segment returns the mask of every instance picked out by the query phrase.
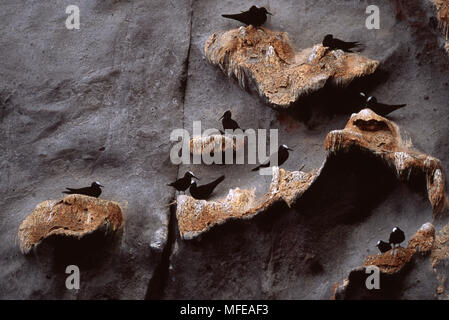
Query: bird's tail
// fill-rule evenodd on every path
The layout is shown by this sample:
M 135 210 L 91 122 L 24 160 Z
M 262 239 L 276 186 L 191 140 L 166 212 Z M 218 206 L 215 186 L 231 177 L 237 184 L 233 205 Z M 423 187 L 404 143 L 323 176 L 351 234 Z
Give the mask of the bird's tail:
M 214 181 L 213 184 L 214 187 L 218 185 L 220 183 L 225 179 L 225 176 L 223 175 L 221 176 Z
M 252 171 L 258 171 L 260 169 L 261 165 L 260 165 L 256 167 L 252 169 L 250 170 Z
M 395 110 L 401 109 L 402 108 L 406 106 L 408 104 L 401 104 L 399 105 L 395 105 L 394 108 L 395 106 Z
M 365 49 L 365 45 L 359 42 L 354 42 L 352 43 L 353 47 L 352 50 L 354 50 L 356 52 L 361 52 Z
M 230 14 L 222 14 L 222 17 L 230 19 L 234 19 L 234 16 L 236 15 Z

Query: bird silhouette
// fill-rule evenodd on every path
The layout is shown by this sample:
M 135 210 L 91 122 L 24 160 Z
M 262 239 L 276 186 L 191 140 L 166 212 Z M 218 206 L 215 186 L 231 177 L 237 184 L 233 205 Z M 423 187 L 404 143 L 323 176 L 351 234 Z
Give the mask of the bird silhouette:
M 265 23 L 267 19 L 267 14 L 272 15 L 265 7 L 263 7 L 257 8 L 259 7 L 253 5 L 248 11 L 242 11 L 241 13 L 237 14 L 223 14 L 222 17 L 239 21 L 247 25 L 253 25 L 254 27 L 258 27 Z
M 360 51 L 364 48 L 362 48 L 360 43 L 358 42 L 346 42 L 342 40 L 335 38 L 334 38 L 332 34 L 329 34 L 324 37 L 322 44 L 324 47 L 328 47 L 330 50 L 334 50 L 338 49 L 342 50 L 346 52 L 354 52 L 350 49 L 359 48 L 358 52 L 359 51 Z
M 175 181 L 166 185 L 169 186 L 174 187 L 176 190 L 181 192 L 182 191 L 184 192 L 189 188 L 191 183 L 191 179 L 194 178 L 199 180 L 191 171 L 187 171 L 184 175 L 183 178 L 178 179 Z
M 251 171 L 256 171 L 262 168 L 270 167 L 276 164 L 276 159 L 277 161 L 277 166 L 281 165 L 288 159 L 289 155 L 288 150 L 292 151 L 294 151 L 284 144 L 280 146 L 279 145 L 278 151 L 277 151 L 269 156 L 271 157 L 264 163 L 252 169 Z
M 224 175 L 217 179 L 207 184 L 199 186 L 197 186 L 196 181 L 192 179 L 191 181 L 190 188 L 189 190 L 192 197 L 199 200 L 207 200 L 219 183 L 220 183 L 225 179 Z
M 377 243 L 376 247 L 378 248 L 381 253 L 384 253 L 390 250 L 391 248 L 392 250 L 392 246 L 388 243 L 384 241 L 380 240 Z
M 93 197 L 98 198 L 102 192 L 101 187 L 105 187 L 98 182 L 92 182 L 91 186 L 89 187 L 81 188 L 77 189 L 73 188 L 65 188 L 68 189 L 62 192 L 62 193 L 67 194 L 76 194 L 85 195 Z
M 406 106 L 406 104 L 392 105 L 384 104 L 377 102 L 377 99 L 373 96 L 371 96 L 367 98 L 365 107 L 370 109 L 372 110 L 376 113 L 382 116 L 385 116 L 394 111 L 404 107 Z M 362 92 L 361 95 L 363 94 Z
M 394 245 L 392 246 L 394 247 L 399 244 L 402 243 L 405 239 L 405 235 L 403 231 L 398 227 L 394 227 L 391 233 L 390 232 L 389 243 Z
M 227 110 L 219 120 L 222 119 L 222 125 L 224 130 L 228 130 L 226 129 L 232 130 L 241 129 L 237 122 L 236 121 L 232 119 L 232 114 L 231 110 Z

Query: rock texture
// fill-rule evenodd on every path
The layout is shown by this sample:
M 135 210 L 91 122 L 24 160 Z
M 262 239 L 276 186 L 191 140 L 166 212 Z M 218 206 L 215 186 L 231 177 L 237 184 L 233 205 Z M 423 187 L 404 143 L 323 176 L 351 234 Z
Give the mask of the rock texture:
M 179 2 L 175 7 L 164 1 L 145 1 L 83 0 L 73 4 L 80 6 L 80 30 L 69 30 L 65 28 L 67 2 L 55 1 L 23 3 L 8 0 L 1 3 L 0 90 L 0 146 L 3 151 L 0 157 L 0 206 L 4 214 L 1 219 L 0 239 L 5 245 L 0 247 L 0 299 L 144 299 L 151 290 L 153 276 L 157 274 L 167 240 L 170 209 L 165 205 L 173 200 L 174 190 L 159 187 L 177 178 L 178 168 L 170 163 L 170 131 L 182 127 L 184 86 L 189 45 L 190 8 L 188 2 Z M 23 256 L 16 243 L 18 227 L 39 202 L 49 199 L 58 199 L 65 188 L 89 185 L 98 179 L 105 187 L 100 198 L 120 203 L 127 220 L 122 237 L 116 240 L 89 235 L 80 240 L 50 239 L 30 255 Z M 65 267 L 72 264 L 80 266 L 80 290 L 66 290 L 65 285 Z M 167 15 L 175 24 L 168 23 Z
M 20 242 L 20 248 L 23 253 L 27 253 L 42 241 L 49 237 L 57 235 L 69 237 L 74 237 L 78 239 L 95 232 L 100 232 L 106 235 L 112 233 L 119 231 L 123 226 L 124 222 L 124 217 L 120 206 L 116 203 L 109 201 L 81 195 L 70 195 L 61 200 L 48 200 L 39 204 L 27 218 L 21 223 L 18 233 L 18 238 Z
M 446 210 L 448 206 L 448 200 L 446 194 L 445 178 L 441 162 L 437 159 L 431 156 L 413 150 L 411 146 L 411 140 L 408 144 L 402 140 L 399 130 L 396 124 L 376 114 L 371 109 L 364 109 L 358 113 L 352 115 L 349 121 L 344 129 L 332 131 L 326 138 L 325 143 L 325 148 L 330 152 L 343 152 L 355 146 L 373 154 L 381 158 L 389 165 L 395 168 L 398 178 L 407 181 L 411 179 L 413 175 L 422 175 L 426 182 L 429 200 L 432 205 L 434 215 L 438 215 Z
M 289 172 L 277 167 L 273 167 L 272 181 L 270 187 L 270 191 L 260 199 L 256 199 L 254 190 L 231 189 L 225 199 L 218 201 L 213 201 L 197 200 L 189 196 L 181 195 L 177 196 L 177 211 L 176 213 L 180 234 L 183 239 L 192 239 L 200 235 L 215 226 L 232 219 L 248 219 L 266 210 L 277 202 L 282 201 L 286 202 L 290 207 L 294 202 L 310 185 L 315 177 L 315 172 L 307 173 L 300 171 Z
M 217 134 L 215 135 L 204 136 L 198 137 L 194 137 L 189 141 L 189 145 L 191 154 L 201 155 L 205 154 L 209 154 L 217 152 L 221 153 L 227 151 L 234 152 L 243 147 L 244 145 L 244 137 L 239 138 L 231 136 Z
M 248 10 L 249 4 L 235 0 L 150 1 L 80 0 L 81 30 L 65 29 L 66 3 L 59 1 L 25 1 L 3 0 L 0 5 L 0 155 L 0 207 L 0 299 L 7 299 L 265 299 L 329 299 L 334 285 L 343 279 L 368 256 L 377 253 L 376 242 L 398 224 L 409 236 L 431 219 L 434 211 L 426 194 L 426 185 L 413 183 L 427 178 L 398 181 L 395 165 L 390 171 L 382 158 L 361 150 L 328 155 L 322 144 L 328 133 L 346 126 L 350 113 L 360 111 L 360 105 L 351 98 L 362 91 L 388 103 L 407 103 L 407 107 L 392 113 L 390 118 L 399 126 L 404 141 L 412 140 L 415 148 L 440 160 L 444 172 L 449 172 L 449 107 L 448 55 L 442 47 L 447 41 L 438 26 L 437 8 L 432 0 L 371 0 L 381 10 L 380 30 L 367 30 L 365 26 L 367 2 L 355 0 L 339 1 L 318 0 L 312 1 L 281 0 L 269 2 L 271 15 L 264 28 L 287 33 L 295 54 L 320 42 L 328 32 L 348 41 L 359 41 L 366 46 L 363 55 L 380 62 L 376 73 L 344 88 L 327 86 L 301 101 L 301 110 L 277 111 L 264 106 L 257 94 L 249 94 L 222 72 L 208 63 L 204 55 L 204 45 L 214 31 L 240 28 L 241 23 L 221 18 L 220 13 Z M 218 118 L 229 108 L 242 128 L 278 129 L 279 141 L 295 149 L 283 167 L 286 172 L 293 172 L 305 164 L 303 172 L 310 172 L 327 161 L 315 181 L 291 208 L 281 200 L 251 219 L 232 219 L 189 241 L 183 240 L 177 227 L 175 209 L 167 205 L 175 199 L 175 190 L 165 185 L 189 170 L 204 178 L 227 175 L 211 200 L 224 199 L 230 189 L 254 190 L 256 200 L 269 192 L 270 178 L 251 173 L 252 165 L 173 165 L 169 160 L 171 130 L 182 128 L 192 132 L 192 122 L 201 120 L 203 128 L 221 128 Z M 106 186 L 101 197 L 118 203 L 127 217 L 122 236 L 109 239 L 100 233 L 87 235 L 80 240 L 56 236 L 48 238 L 27 255 L 21 254 L 17 240 L 17 229 L 38 203 L 48 199 L 59 199 L 63 188 L 87 185 L 96 180 Z M 441 213 L 432 221 L 437 231 L 431 257 L 416 254 L 391 283 L 387 297 L 393 299 L 448 299 L 447 229 L 448 217 Z M 80 290 L 67 290 L 65 268 L 71 264 L 79 265 L 81 273 Z M 356 293 L 351 299 L 370 298 Z
M 255 28 L 251 26 L 215 33 L 205 42 L 204 53 L 207 59 L 211 64 L 219 67 L 227 76 L 236 78 L 242 88 L 255 90 L 267 102 L 276 108 L 281 109 L 288 108 L 294 104 L 302 97 L 323 88 L 329 82 L 337 86 L 347 86 L 353 79 L 373 74 L 378 66 L 379 62 L 354 53 L 346 53 L 340 50 L 329 50 L 321 44 L 295 53 L 290 43 L 287 33 L 272 31 L 266 28 Z
M 445 48 L 449 54 L 449 44 L 448 40 L 449 32 L 449 1 L 447 0 L 434 0 L 435 5 L 437 9 L 439 22 L 445 36 L 446 40 Z
M 342 154 L 349 153 L 355 149 L 361 150 L 381 159 L 389 166 L 394 168 L 398 178 L 409 183 L 415 176 L 427 185 L 428 197 L 433 209 L 435 216 L 444 212 L 447 208 L 448 202 L 445 190 L 445 176 L 440 161 L 432 157 L 413 150 L 411 146 L 402 141 L 399 129 L 395 123 L 378 115 L 369 109 L 364 109 L 356 114 L 352 114 L 347 124 L 343 130 L 335 130 L 329 133 L 324 142 L 324 146 L 328 153 L 328 157 L 334 155 L 338 157 Z M 283 200 L 290 208 L 298 199 L 312 184 L 325 166 L 326 161 L 320 169 L 307 173 L 299 171 L 289 172 L 274 166 L 269 192 L 263 196 L 260 200 L 256 200 L 254 190 L 240 190 L 239 188 L 230 190 L 226 198 L 220 201 L 213 201 L 197 200 L 185 195 L 179 195 L 177 199 L 177 217 L 180 234 L 183 239 L 191 239 L 208 230 L 212 227 L 231 219 L 247 219 L 266 210 L 277 202 Z
M 435 227 L 430 223 L 426 223 L 416 232 L 408 242 L 407 248 L 400 247 L 393 249 L 382 254 L 377 254 L 368 256 L 363 263 L 363 266 L 352 270 L 348 278 L 346 278 L 341 286 L 335 285 L 333 294 L 331 299 L 348 299 L 357 297 L 363 297 L 369 295 L 380 297 L 386 295 L 383 291 L 391 289 L 389 283 L 394 282 L 395 278 L 401 277 L 400 271 L 404 269 L 411 261 L 416 254 L 427 255 L 432 251 L 435 239 Z M 370 266 L 375 266 L 379 268 L 381 279 L 378 289 L 366 290 L 365 281 L 372 272 L 366 273 L 366 268 Z

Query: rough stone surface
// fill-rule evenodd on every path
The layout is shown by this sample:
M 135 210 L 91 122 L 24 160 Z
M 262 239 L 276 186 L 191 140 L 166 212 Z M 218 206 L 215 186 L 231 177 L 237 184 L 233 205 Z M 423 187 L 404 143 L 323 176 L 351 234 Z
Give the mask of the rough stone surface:
M 330 158 L 317 180 L 291 209 L 282 200 L 251 220 L 227 222 L 190 241 L 182 240 L 176 225 L 176 214 L 166 205 L 175 199 L 175 192 L 166 184 L 190 170 L 203 179 L 227 174 L 211 200 L 223 199 L 230 189 L 255 189 L 256 200 L 268 192 L 271 178 L 250 171 L 255 165 L 171 165 L 169 133 L 176 128 L 192 129 L 193 121 L 201 120 L 203 128 L 220 128 L 219 117 L 229 108 L 242 128 L 279 129 L 279 141 L 294 149 L 283 168 L 291 173 L 303 165 L 306 173 L 319 166 L 328 157 L 322 145 L 329 131 L 344 128 L 350 114 L 361 109 L 354 97 L 361 90 L 387 103 L 407 103 L 407 107 L 388 116 L 401 128 L 404 141 L 412 140 L 415 149 L 439 159 L 444 173 L 449 171 L 448 103 L 449 99 L 448 56 L 443 47 L 446 38 L 438 27 L 438 13 L 433 1 L 423 0 L 360 1 L 290 0 L 262 3 L 274 14 L 263 27 L 288 33 L 291 46 L 296 52 L 320 42 L 325 34 L 332 33 L 342 39 L 365 43 L 363 55 L 379 61 L 379 68 L 373 76 L 338 91 L 326 86 L 319 93 L 306 98 L 299 109 L 280 112 L 267 108 L 257 95 L 244 91 L 204 58 L 204 45 L 213 32 L 239 28 L 241 23 L 221 18 L 220 14 L 248 9 L 251 4 L 234 0 L 150 1 L 80 0 L 81 30 L 68 31 L 65 27 L 65 7 L 71 3 L 60 0 L 29 2 L 6 0 L 0 4 L 0 144 L 3 152 L 0 156 L 1 225 L 0 230 L 0 297 L 4 299 L 174 298 L 179 299 L 221 298 L 328 299 L 336 282 L 340 282 L 369 255 L 377 253 L 376 242 L 386 236 L 396 224 L 409 236 L 432 218 L 433 212 L 426 193 L 426 185 L 398 182 L 397 174 L 378 158 L 362 153 Z M 22 256 L 16 237 L 18 226 L 39 202 L 60 197 L 62 188 L 89 185 L 94 179 L 106 186 L 101 198 L 119 203 L 127 219 L 120 239 L 107 239 L 89 235 L 80 240 L 52 238 L 38 246 L 32 255 Z M 427 256 L 416 255 L 391 285 L 387 297 L 394 299 L 448 299 L 447 264 L 447 216 L 440 214 L 432 222 L 436 230 L 435 244 L 442 249 L 432 251 L 434 267 Z M 81 268 L 81 290 L 69 292 L 65 287 L 65 266 L 76 263 Z M 366 7 L 372 4 L 380 6 L 381 29 L 366 30 Z M 374 298 L 356 293 L 351 299 Z
M 0 271 L 0 299 L 145 299 L 155 272 L 160 263 L 167 240 L 169 216 L 168 204 L 175 197 L 172 189 L 161 187 L 176 178 L 178 170 L 169 160 L 171 130 L 182 127 L 184 87 L 190 35 L 190 6 L 186 0 L 175 4 L 163 1 L 141 1 L 89 0 L 79 1 L 81 30 L 69 30 L 65 28 L 66 8 L 71 2 L 56 0 L 41 2 L 20 2 L 7 0 L 1 2 L 0 43 L 0 146 L 3 151 L 0 157 L 1 226 Z M 97 245 L 90 236 L 80 243 L 67 240 L 50 241 L 30 256 L 23 257 L 15 240 L 20 223 L 42 200 L 62 198 L 64 187 L 83 187 L 98 179 L 105 187 L 100 198 L 120 203 L 127 220 L 121 239 Z M 65 267 L 72 264 L 80 266 L 80 290 L 66 290 L 65 285 Z
M 449 34 L 449 1 L 447 0 L 434 0 L 435 5 L 437 10 L 437 13 L 440 24 L 440 26 L 445 36 L 446 44 L 445 43 L 445 48 L 449 54 L 449 44 L 448 40 Z
M 213 226 L 221 224 L 232 219 L 248 219 L 260 213 L 265 211 L 278 202 L 283 201 L 290 207 L 311 184 L 316 176 L 315 172 L 306 173 L 301 171 L 288 172 L 277 167 L 273 167 L 272 181 L 270 185 L 270 191 L 264 195 L 261 199 L 256 199 L 254 190 L 231 189 L 225 199 L 216 202 L 214 201 L 196 200 L 190 196 L 180 195 L 177 198 L 177 210 L 176 215 L 180 234 L 183 239 L 192 239 L 211 229 Z
M 395 123 L 378 115 L 369 109 L 364 109 L 356 114 L 352 114 L 347 124 L 343 130 L 335 130 L 329 133 L 324 142 L 324 147 L 328 152 L 328 156 L 339 156 L 350 153 L 355 149 L 368 153 L 383 160 L 386 166 L 393 167 L 399 179 L 413 183 L 415 179 L 421 179 L 422 184 L 426 183 L 428 196 L 435 215 L 444 213 L 448 207 L 448 202 L 445 190 L 445 176 L 440 161 L 430 156 L 418 152 L 412 149 L 411 142 L 406 143 L 402 141 L 399 129 Z M 289 172 L 277 167 L 272 167 L 272 179 L 269 190 L 261 199 L 256 200 L 254 190 L 231 189 L 225 199 L 217 202 L 213 201 L 197 200 L 184 195 L 177 196 L 177 218 L 180 234 L 183 239 L 191 239 L 208 230 L 215 225 L 223 223 L 227 220 L 233 219 L 250 218 L 265 211 L 279 201 L 283 201 L 290 207 L 296 202 L 313 183 L 327 165 L 326 160 L 321 167 L 309 173 L 298 171 Z
M 395 169 L 399 178 L 405 181 L 413 180 L 416 176 L 421 177 L 425 180 L 429 199 L 435 215 L 445 212 L 448 207 L 448 200 L 446 194 L 446 188 L 445 177 L 442 166 L 440 161 L 431 156 L 413 150 L 411 141 L 405 142 L 402 140 L 399 129 L 395 123 L 384 118 L 378 115 L 369 109 L 363 109 L 358 113 L 352 115 L 346 126 L 343 130 L 336 130 L 329 133 L 324 143 L 327 151 L 336 153 L 340 152 L 344 152 L 354 147 L 360 148 L 372 153 L 381 158 L 389 165 Z
M 344 280 L 341 286 L 335 285 L 331 299 L 348 299 L 356 297 L 373 296 L 382 297 L 388 297 L 387 291 L 392 289 L 395 282 L 403 276 L 400 272 L 407 266 L 408 266 L 416 254 L 427 255 L 432 251 L 435 239 L 435 231 L 434 226 L 430 223 L 426 223 L 416 232 L 408 242 L 407 248 L 400 247 L 393 249 L 381 254 L 369 255 L 365 260 L 362 267 L 358 267 L 351 271 L 349 277 Z M 371 266 L 375 266 L 379 268 L 381 279 L 378 290 L 366 290 L 365 282 L 367 271 L 365 270 Z M 370 275 L 372 272 L 368 272 Z
M 378 62 L 354 53 L 346 53 L 341 50 L 329 50 L 320 44 L 296 53 L 291 46 L 287 33 L 283 32 L 277 32 L 264 28 L 255 28 L 251 26 L 215 33 L 205 42 L 204 52 L 205 56 L 211 64 L 219 67 L 227 76 L 236 78 L 242 88 L 255 91 L 269 104 L 276 108 L 286 108 L 292 106 L 302 97 L 323 88 L 328 82 L 338 86 L 346 86 L 355 79 L 374 73 L 378 66 Z
M 386 103 L 407 103 L 406 107 L 388 116 L 400 127 L 403 142 L 412 141 L 414 149 L 439 159 L 445 173 L 449 168 L 449 135 L 447 130 L 449 91 L 449 80 L 443 71 L 449 68 L 448 57 L 440 45 L 441 33 L 428 22 L 437 14 L 432 1 L 324 1 L 278 1 L 269 3 L 269 10 L 274 14 L 264 27 L 287 33 L 295 52 L 320 42 L 325 34 L 332 33 L 340 38 L 365 43 L 364 55 L 380 62 L 377 75 L 363 83 L 338 91 L 327 88 L 317 97 L 310 97 L 301 107 L 305 112 L 279 112 L 266 107 L 257 95 L 242 90 L 237 81 L 230 81 L 222 71 L 208 64 L 204 54 L 204 46 L 210 35 L 219 30 L 228 30 L 241 27 L 241 23 L 220 18 L 220 13 L 248 9 L 249 4 L 236 1 L 193 1 L 192 34 L 185 108 L 184 127 L 191 132 L 194 120 L 201 120 L 204 128 L 221 128 L 218 118 L 229 108 L 242 128 L 266 128 L 279 129 L 279 141 L 296 150 L 282 167 L 291 172 L 305 165 L 303 171 L 308 172 L 320 166 L 328 155 L 322 144 L 329 132 L 345 127 L 351 112 L 358 111 L 357 105 L 346 113 L 342 110 L 354 103 L 350 97 L 364 90 Z M 397 173 L 368 155 L 361 154 L 352 158 L 331 159 L 327 168 L 293 209 L 281 203 L 262 215 L 258 215 L 249 220 L 233 220 L 221 225 L 193 240 L 183 241 L 176 227 L 167 285 L 163 298 L 219 298 L 329 299 L 334 284 L 347 277 L 349 271 L 362 264 L 366 256 L 379 252 L 374 245 L 397 225 L 409 236 L 425 223 L 432 219 L 433 213 L 426 190 L 426 184 L 398 183 Z M 179 171 L 193 170 L 199 177 L 213 177 L 226 173 L 226 178 L 214 194 L 211 201 L 224 199 L 230 189 L 250 190 L 255 187 L 256 200 L 268 192 L 271 177 L 260 176 L 250 171 L 254 164 L 242 165 L 183 165 Z M 393 299 L 434 299 L 444 297 L 435 293 L 439 283 L 428 259 L 413 265 L 389 295 Z M 371 4 L 379 6 L 381 14 L 381 30 L 365 29 L 366 7 Z M 433 222 L 438 233 L 446 218 L 442 215 Z M 363 194 L 371 194 L 369 200 Z
M 48 200 L 39 204 L 33 211 L 21 224 L 19 228 L 18 235 L 22 252 L 26 254 L 34 247 L 47 238 L 56 235 L 70 237 L 74 237 L 78 239 L 95 232 L 101 232 L 105 235 L 116 232 L 122 228 L 125 219 L 119 205 L 113 202 L 80 195 L 70 195 L 61 200 Z

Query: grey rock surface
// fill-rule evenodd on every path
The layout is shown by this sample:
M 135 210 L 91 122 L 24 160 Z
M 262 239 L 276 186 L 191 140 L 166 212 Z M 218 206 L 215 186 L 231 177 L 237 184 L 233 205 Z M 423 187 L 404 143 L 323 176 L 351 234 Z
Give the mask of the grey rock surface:
M 424 223 L 432 220 L 432 211 L 423 188 L 414 189 L 397 182 L 395 176 L 380 163 L 362 154 L 355 154 L 334 162 L 316 185 L 293 210 L 281 205 L 252 220 L 238 221 L 215 228 L 199 240 L 185 241 L 180 239 L 174 216 L 167 205 L 176 195 L 166 184 L 190 169 L 205 182 L 225 173 L 226 178 L 213 195 L 215 200 L 225 196 L 230 188 L 256 188 L 259 195 L 266 193 L 271 178 L 250 171 L 254 165 L 173 165 L 170 161 L 170 132 L 178 127 L 192 131 L 193 121 L 202 121 L 203 128 L 221 128 L 218 118 L 229 108 L 242 128 L 279 129 L 279 140 L 295 150 L 283 167 L 291 172 L 305 164 L 304 171 L 319 167 L 325 158 L 323 141 L 329 131 L 343 128 L 351 112 L 336 112 L 344 107 L 349 93 L 360 89 L 377 96 L 381 102 L 407 103 L 407 107 L 390 115 L 419 150 L 441 160 L 445 170 L 449 173 L 449 58 L 440 45 L 441 34 L 429 25 L 429 18 L 436 16 L 431 1 L 338 1 L 318 0 L 262 2 L 256 5 L 268 5 L 273 15 L 265 27 L 288 32 L 295 49 L 310 47 L 328 33 L 367 44 L 363 55 L 381 61 L 377 77 L 342 91 L 329 90 L 304 102 L 304 106 L 295 112 L 278 112 L 268 107 L 254 94 L 246 92 L 205 61 L 203 54 L 204 41 L 215 31 L 238 27 L 240 23 L 221 18 L 221 14 L 247 10 L 253 2 L 207 0 L 184 1 L 128 1 L 110 0 L 80 1 L 81 29 L 69 31 L 65 27 L 67 1 L 57 0 L 42 2 L 5 0 L 0 5 L 0 145 L 4 151 L 0 156 L 1 223 L 0 232 L 0 299 L 106 299 L 110 298 L 221 299 L 283 298 L 292 299 L 330 299 L 334 282 L 341 282 L 352 269 L 360 265 L 366 255 L 375 253 L 377 240 L 387 238 L 392 226 L 399 225 L 409 237 Z M 119 202 L 125 211 L 126 222 L 122 237 L 100 244 L 94 236 L 81 244 L 70 241 L 49 241 L 29 256 L 22 256 L 15 241 L 19 223 L 42 201 L 59 197 L 63 187 L 88 185 L 94 179 L 106 186 L 101 197 Z M 436 298 L 434 277 L 427 258 L 402 277 L 393 298 Z M 81 290 L 70 291 L 65 288 L 65 266 L 78 263 L 81 270 Z M 366 7 L 371 4 L 379 6 L 381 13 L 381 30 L 365 29 Z M 434 222 L 437 230 L 447 221 Z
M 360 156 L 359 161 L 348 158 L 346 163 L 336 163 L 333 171 L 323 177 L 321 187 L 312 191 L 294 211 L 283 207 L 273 208 L 267 216 L 216 228 L 199 240 L 183 241 L 177 236 L 170 262 L 170 270 L 164 298 L 229 299 L 258 298 L 293 299 L 330 299 L 334 282 L 340 282 L 347 277 L 350 270 L 360 265 L 366 255 L 377 253 L 376 240 L 387 238 L 393 225 L 401 225 L 409 237 L 424 223 L 432 220 L 432 212 L 422 189 L 418 191 L 397 182 L 385 168 L 373 161 Z M 379 73 L 374 79 L 348 89 L 356 92 L 360 89 L 391 103 L 407 103 L 407 107 L 390 115 L 417 149 L 441 159 L 447 173 L 448 167 L 448 82 L 449 60 L 439 45 L 439 32 L 428 27 L 428 19 L 436 14 L 431 3 L 395 1 L 338 1 L 277 1 L 268 3 L 273 14 L 266 27 L 288 32 L 290 40 L 297 50 L 320 42 L 325 34 L 330 33 L 344 39 L 361 41 L 367 45 L 363 55 L 380 61 Z M 213 32 L 238 27 L 238 22 L 219 18 L 217 13 L 244 10 L 250 5 L 236 1 L 195 1 L 193 5 L 192 38 L 186 96 L 184 126 L 190 129 L 194 120 L 201 119 L 205 127 L 221 126 L 217 119 L 229 107 L 242 128 L 268 128 L 279 129 L 279 140 L 296 150 L 282 167 L 295 171 L 304 164 L 307 171 L 320 166 L 325 157 L 323 142 L 328 131 L 343 128 L 349 117 L 348 113 L 337 111 L 345 104 L 348 92 L 330 92 L 308 102 L 311 112 L 281 113 L 268 108 L 256 95 L 243 91 L 236 82 L 229 81 L 219 70 L 207 64 L 203 56 L 204 42 Z M 256 185 L 259 196 L 268 190 L 269 178 L 253 174 L 251 165 L 217 166 L 186 166 L 199 176 L 211 177 L 226 173 L 226 179 L 215 194 L 215 200 L 225 196 L 230 187 L 250 188 Z M 427 258 L 419 267 L 423 272 L 412 271 L 401 278 L 397 291 L 390 298 L 436 298 L 435 276 Z M 381 14 L 381 30 L 369 30 L 365 29 L 366 8 L 370 3 L 379 6 Z
M 79 1 L 81 30 L 68 30 L 65 26 L 67 1 L 19 2 L 7 0 L 1 3 L 0 93 L 1 113 L 0 133 L 1 155 L 1 239 L 0 294 L 1 298 L 74 299 L 106 299 L 111 298 L 142 299 L 146 296 L 150 281 L 160 261 L 167 239 L 169 208 L 165 205 L 173 200 L 174 192 L 164 185 L 177 177 L 178 167 L 172 166 L 169 158 L 170 142 L 168 138 L 171 130 L 182 126 L 185 67 L 189 45 L 190 8 L 186 0 L 175 4 L 164 1 Z M 101 198 L 118 201 L 124 210 L 126 221 L 122 237 L 114 246 L 92 248 L 91 243 L 84 243 L 82 249 L 74 245 L 44 248 L 26 258 L 19 252 L 15 239 L 20 222 L 42 201 L 60 197 L 63 188 L 85 186 L 96 180 L 105 185 Z M 65 289 L 65 267 L 70 264 L 78 265 L 81 273 L 81 289 L 72 291 Z

